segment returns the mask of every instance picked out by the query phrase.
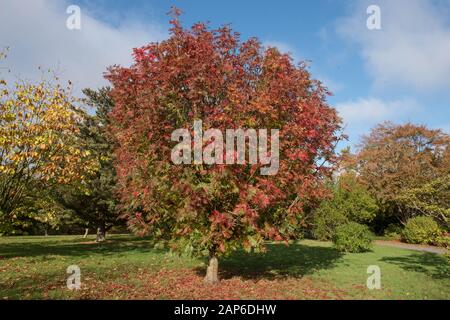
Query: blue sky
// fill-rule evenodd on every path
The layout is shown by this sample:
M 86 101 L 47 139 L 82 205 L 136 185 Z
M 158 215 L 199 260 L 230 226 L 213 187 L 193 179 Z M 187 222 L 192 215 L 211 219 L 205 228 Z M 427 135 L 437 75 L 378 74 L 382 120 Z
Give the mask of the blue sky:
M 104 84 L 101 74 L 106 66 L 114 63 L 129 64 L 131 48 L 153 41 L 159 41 L 167 37 L 168 21 L 167 13 L 173 4 L 185 12 L 181 19 L 185 27 L 199 21 L 209 21 L 212 28 L 228 23 L 245 38 L 256 35 L 265 45 L 277 46 L 282 51 L 291 52 L 295 60 L 308 60 L 313 77 L 320 79 L 335 93 L 328 102 L 338 109 L 344 120 L 351 145 L 357 143 L 360 135 L 368 132 L 375 124 L 387 120 L 399 123 L 409 121 L 450 131 L 450 0 L 392 0 L 350 1 L 346 0 L 290 1 L 160 1 L 120 1 L 92 0 L 86 1 L 0 0 L 0 28 L 11 30 L 0 34 L 0 47 L 11 46 L 10 57 L 5 63 L 21 77 L 34 78 L 38 65 L 59 70 L 62 78 L 72 80 L 79 89 L 83 86 L 99 86 Z M 70 3 L 81 7 L 81 30 L 67 30 L 64 23 L 68 16 L 65 10 Z M 366 23 L 368 16 L 366 9 L 371 4 L 379 5 L 381 12 L 381 30 L 368 30 Z

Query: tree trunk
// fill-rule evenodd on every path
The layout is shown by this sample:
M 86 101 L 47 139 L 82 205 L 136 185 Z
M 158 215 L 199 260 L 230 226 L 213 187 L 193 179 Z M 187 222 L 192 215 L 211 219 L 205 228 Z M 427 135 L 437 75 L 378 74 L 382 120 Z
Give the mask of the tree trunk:
M 104 224 L 100 224 L 100 225 L 97 230 L 97 233 L 96 242 L 101 242 L 105 241 L 106 232 Z
M 87 228 L 85 228 L 85 232 L 83 236 L 83 238 L 86 238 L 88 234 L 89 229 Z
M 207 268 L 206 275 L 204 279 L 204 282 L 208 284 L 214 284 L 218 282 L 219 281 L 218 276 L 218 260 L 215 254 L 211 254 L 209 258 L 209 264 Z
M 48 236 L 48 230 L 47 225 L 44 229 L 44 233 L 45 231 L 44 235 L 47 236 Z

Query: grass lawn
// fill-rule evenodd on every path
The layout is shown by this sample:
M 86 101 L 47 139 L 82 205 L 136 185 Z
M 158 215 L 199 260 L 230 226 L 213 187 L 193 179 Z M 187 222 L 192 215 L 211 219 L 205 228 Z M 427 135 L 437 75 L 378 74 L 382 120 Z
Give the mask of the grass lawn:
M 264 254 L 249 254 L 238 252 L 219 261 L 221 282 L 212 288 L 202 282 L 205 269 L 204 261 L 171 254 L 165 250 L 155 249 L 149 240 L 126 235 L 109 236 L 107 243 L 96 244 L 92 237 L 84 240 L 79 236 L 17 237 L 0 237 L 0 299 L 374 299 L 450 299 L 450 266 L 444 257 L 435 254 L 374 245 L 373 251 L 360 254 L 340 254 L 328 243 L 306 240 L 286 246 L 282 244 L 268 244 L 268 251 Z M 69 291 L 66 286 L 66 268 L 70 265 L 78 265 L 81 270 L 81 290 Z M 381 269 L 381 290 L 369 290 L 366 286 L 368 265 L 378 265 Z

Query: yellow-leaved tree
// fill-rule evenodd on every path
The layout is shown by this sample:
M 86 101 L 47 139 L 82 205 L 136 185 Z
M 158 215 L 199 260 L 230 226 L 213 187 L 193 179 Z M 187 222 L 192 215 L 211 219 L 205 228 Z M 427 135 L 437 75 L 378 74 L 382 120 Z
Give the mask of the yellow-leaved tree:
M 81 187 L 84 178 L 95 171 L 97 163 L 78 136 L 79 125 L 84 119 L 84 111 L 76 106 L 76 99 L 72 97 L 70 87 L 64 87 L 45 80 L 34 83 L 22 81 L 9 86 L 6 80 L 2 78 L 0 73 L 0 225 L 14 220 L 19 212 L 23 212 L 23 204 L 30 202 L 24 200 L 40 190 L 44 190 L 55 184 L 62 184 L 75 183 Z

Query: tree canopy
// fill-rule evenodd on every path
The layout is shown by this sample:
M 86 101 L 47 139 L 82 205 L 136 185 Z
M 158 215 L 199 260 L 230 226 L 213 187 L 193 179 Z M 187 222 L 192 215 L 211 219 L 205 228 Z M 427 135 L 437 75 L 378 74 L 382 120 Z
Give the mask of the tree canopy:
M 110 68 L 107 78 L 112 84 L 111 94 L 115 102 L 111 117 L 112 132 L 117 141 L 116 157 L 120 202 L 131 229 L 140 234 L 150 234 L 157 238 L 168 241 L 173 249 L 209 256 L 214 259 L 241 246 L 247 250 L 262 250 L 265 239 L 288 240 L 303 222 L 303 209 L 307 204 L 324 196 L 323 177 L 328 175 L 335 160 L 334 147 L 339 138 L 340 120 L 335 110 L 327 105 L 326 98 L 328 91 L 317 81 L 311 78 L 305 64 L 295 65 L 289 55 L 280 53 L 276 48 L 263 48 L 255 37 L 242 42 L 238 34 L 227 26 L 212 30 L 200 22 L 189 29 L 182 28 L 176 11 L 169 39 L 134 49 L 134 64 L 129 68 L 117 66 Z M 204 130 L 213 128 L 225 133 L 225 129 L 254 128 L 279 129 L 279 172 L 275 175 L 259 175 L 260 164 L 231 165 L 221 164 L 177 165 L 171 162 L 171 151 L 174 145 L 170 136 L 175 129 L 188 128 L 191 132 L 194 120 L 202 120 Z M 226 154 L 219 154 L 218 158 L 225 159 Z
M 110 122 L 108 115 L 112 109 L 114 104 L 110 96 L 110 88 L 102 88 L 98 90 L 86 89 L 82 91 L 86 97 L 83 102 L 95 110 L 95 115 L 86 115 L 84 121 L 79 124 L 79 130 L 78 135 L 90 153 L 92 158 L 96 159 L 98 166 L 92 174 L 85 178 L 83 184 L 83 188 L 74 188 L 71 186 L 64 186 L 57 188 L 56 196 L 57 200 L 63 207 L 71 210 L 80 220 L 84 222 L 85 228 L 97 228 L 97 241 L 103 241 L 105 237 L 105 232 L 113 226 L 119 224 L 115 196 L 116 175 L 113 163 L 114 160 L 113 155 L 114 141 L 107 131 Z
M 358 173 L 361 181 L 364 182 L 380 203 L 386 214 L 394 216 L 403 223 L 413 216 L 422 214 L 425 209 L 429 214 L 436 213 L 435 217 L 442 219 L 442 210 L 437 210 L 436 206 L 445 205 L 448 188 L 447 179 L 450 172 L 450 139 L 449 135 L 440 130 L 429 129 L 424 126 L 408 123 L 401 125 L 396 125 L 388 122 L 379 125 L 373 129 L 369 135 L 364 137 L 359 151 L 353 159 L 354 168 Z M 424 198 L 430 200 L 429 205 L 425 205 Z M 431 205 L 435 206 L 431 211 L 424 208 L 431 209 Z M 444 197 L 439 200 L 432 197 Z
M 15 218 L 24 205 L 37 198 L 36 191 L 57 184 L 62 185 L 81 181 L 95 170 L 97 164 L 95 160 L 90 157 L 89 151 L 85 149 L 77 134 L 79 130 L 78 124 L 82 121 L 84 112 L 76 106 L 75 99 L 71 96 L 69 87 L 65 88 L 57 84 L 44 80 L 37 83 L 32 83 L 24 81 L 15 83 L 11 88 L 5 80 L 0 78 L 0 219 L 5 223 Z

